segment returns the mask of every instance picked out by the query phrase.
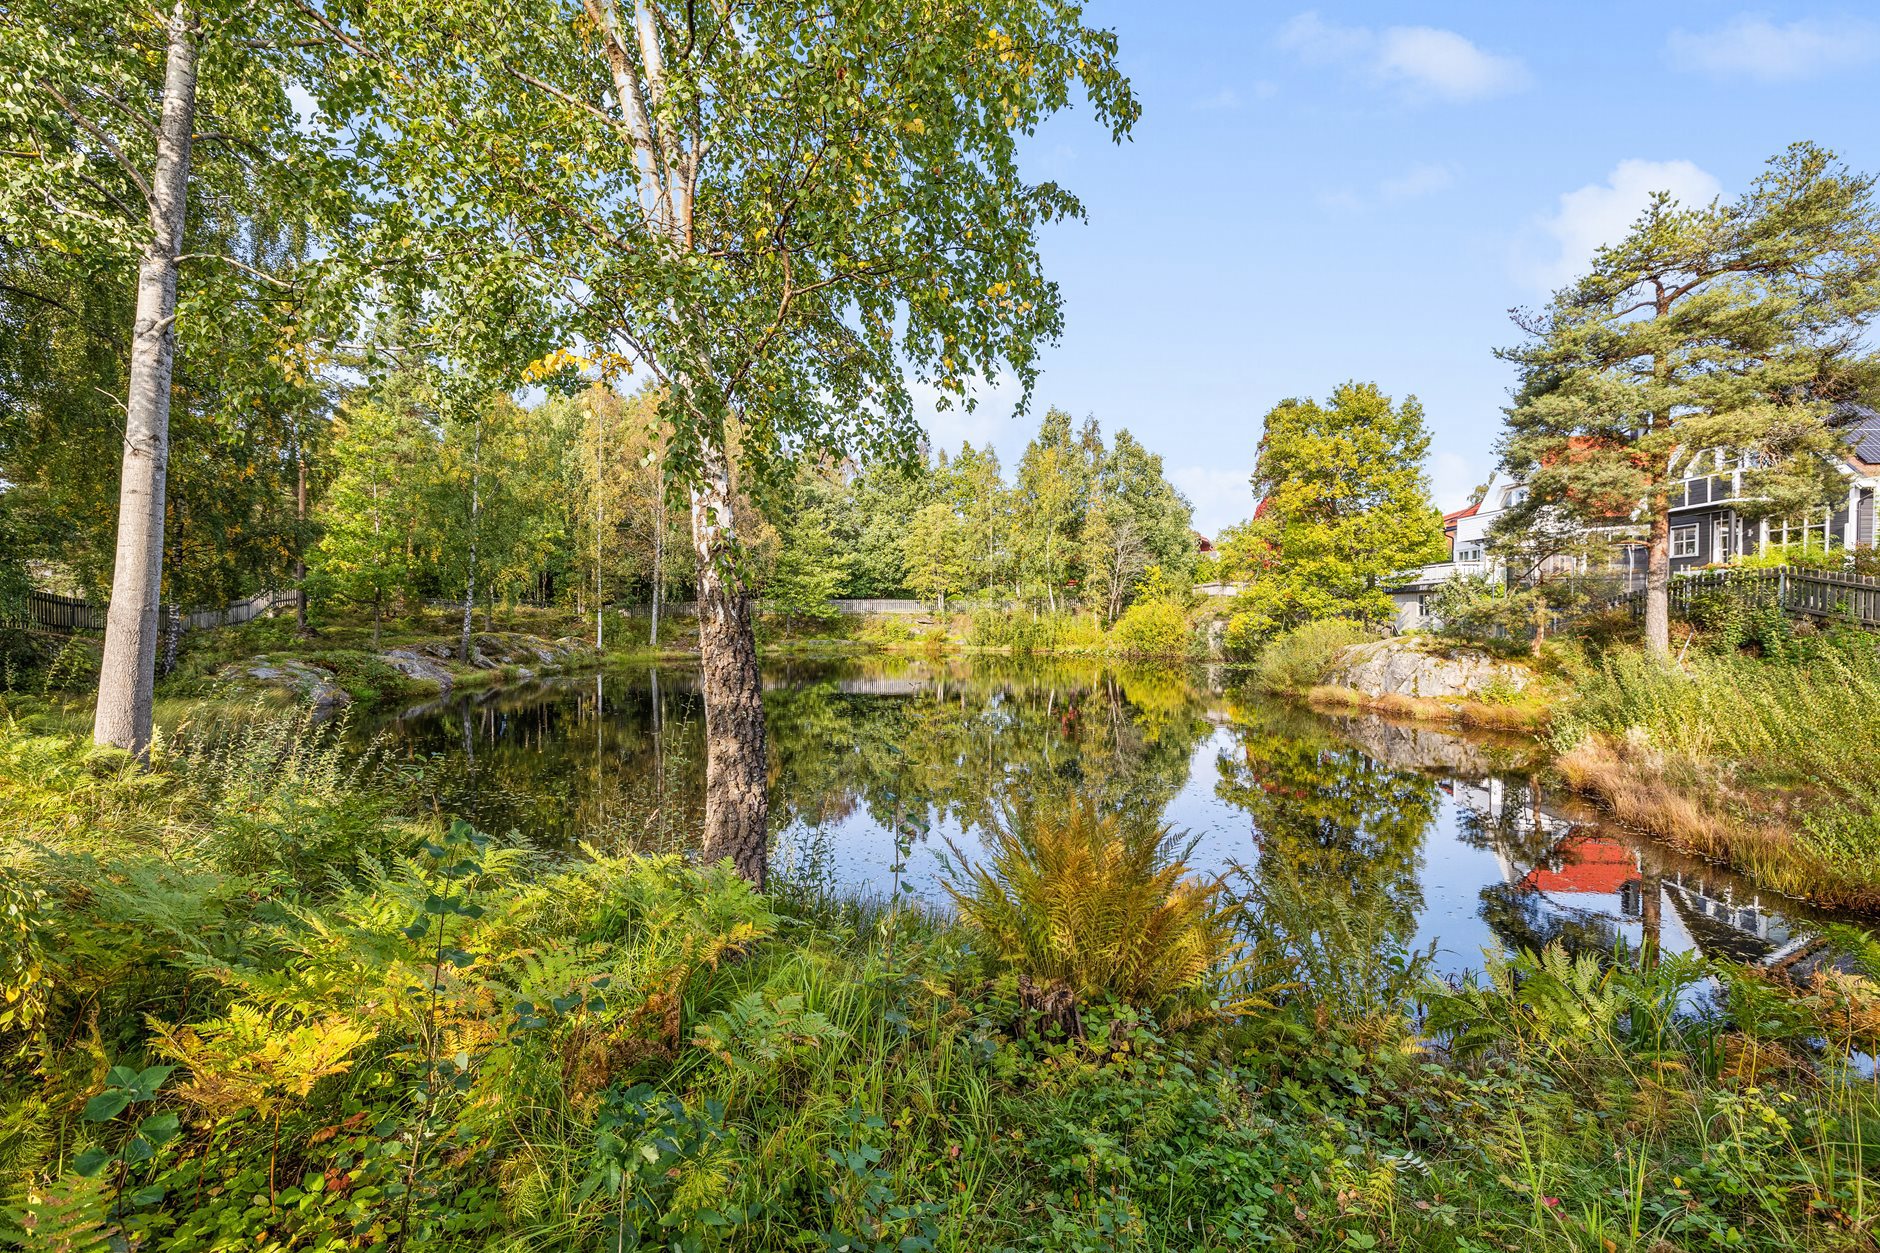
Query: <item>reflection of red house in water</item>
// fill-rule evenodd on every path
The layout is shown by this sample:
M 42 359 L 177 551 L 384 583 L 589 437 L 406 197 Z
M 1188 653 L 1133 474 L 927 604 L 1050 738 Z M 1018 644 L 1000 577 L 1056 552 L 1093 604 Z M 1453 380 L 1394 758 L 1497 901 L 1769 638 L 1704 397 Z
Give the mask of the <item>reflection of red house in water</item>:
M 1563 839 L 1548 860 L 1528 871 L 1518 882 L 1518 886 L 1552 894 L 1619 894 L 1626 884 L 1638 878 L 1639 872 L 1633 852 L 1619 842 L 1576 833 Z

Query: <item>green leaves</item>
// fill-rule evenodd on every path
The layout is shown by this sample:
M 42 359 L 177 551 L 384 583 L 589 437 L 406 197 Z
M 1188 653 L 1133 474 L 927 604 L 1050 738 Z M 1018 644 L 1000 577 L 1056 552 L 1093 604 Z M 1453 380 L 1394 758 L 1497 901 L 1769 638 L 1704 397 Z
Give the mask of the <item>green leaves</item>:
M 116 1163 L 129 1167 L 149 1161 L 160 1148 L 180 1133 L 180 1120 L 175 1112 L 166 1112 L 148 1116 L 137 1124 L 132 1134 L 115 1150 L 93 1145 L 73 1158 L 72 1168 L 83 1177 L 95 1177 L 109 1165 Z M 176 1068 L 169 1065 L 154 1065 L 138 1071 L 121 1065 L 109 1069 L 106 1089 L 87 1101 L 81 1116 L 84 1122 L 99 1124 L 112 1122 L 133 1105 L 154 1100 L 158 1091 Z

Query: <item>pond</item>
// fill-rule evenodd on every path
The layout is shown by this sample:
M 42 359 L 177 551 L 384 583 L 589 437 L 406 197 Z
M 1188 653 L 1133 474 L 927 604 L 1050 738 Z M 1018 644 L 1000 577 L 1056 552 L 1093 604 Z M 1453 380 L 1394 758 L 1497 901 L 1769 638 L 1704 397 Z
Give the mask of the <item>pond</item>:
M 899 887 L 931 907 L 946 908 L 945 867 L 980 853 L 979 836 L 1012 800 L 1041 791 L 1069 792 L 1188 833 L 1194 868 L 1210 875 L 1242 867 L 1309 915 L 1353 911 L 1395 947 L 1433 950 L 1438 972 L 1480 969 L 1484 949 L 1565 941 L 1609 947 L 1620 941 L 1786 966 L 1821 958 L 1820 917 L 1798 903 L 1761 894 L 1738 878 L 1607 826 L 1575 798 L 1551 794 L 1534 782 L 1531 745 L 1476 739 L 1364 717 L 1326 718 L 1232 691 L 1217 671 L 1174 672 L 985 657 L 946 660 L 893 656 L 766 664 L 765 699 L 770 734 L 773 867 L 788 878 L 847 895 L 886 897 Z M 555 847 L 683 849 L 702 825 L 703 708 L 694 670 L 663 665 L 477 692 L 355 725 L 418 773 L 443 812 L 461 814 L 485 830 Z

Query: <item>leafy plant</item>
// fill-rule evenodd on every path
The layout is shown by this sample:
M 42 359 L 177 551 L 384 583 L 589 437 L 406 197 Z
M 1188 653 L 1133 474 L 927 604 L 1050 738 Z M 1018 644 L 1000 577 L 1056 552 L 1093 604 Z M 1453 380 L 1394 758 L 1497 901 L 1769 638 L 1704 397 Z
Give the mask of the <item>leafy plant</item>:
M 954 854 L 965 869 L 944 884 L 963 917 L 1004 964 L 1045 985 L 1064 985 L 1083 998 L 1111 995 L 1146 1008 L 1165 1010 L 1202 998 L 1235 951 L 1230 920 L 1220 901 L 1219 885 L 1203 885 L 1192 878 L 1185 860 L 1191 848 L 1169 826 L 1102 812 L 1088 800 L 1034 800 L 1005 812 L 1003 821 L 988 830 L 989 859 L 973 865 L 955 845 Z

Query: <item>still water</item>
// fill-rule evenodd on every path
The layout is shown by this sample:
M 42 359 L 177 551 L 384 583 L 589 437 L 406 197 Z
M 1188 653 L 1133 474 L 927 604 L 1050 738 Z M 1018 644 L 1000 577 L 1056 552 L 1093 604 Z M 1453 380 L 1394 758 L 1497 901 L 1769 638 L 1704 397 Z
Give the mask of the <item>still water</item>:
M 1005 802 L 1043 790 L 1070 791 L 1188 833 L 1194 868 L 1209 875 L 1239 867 L 1297 894 L 1302 906 L 1358 910 L 1409 949 L 1435 948 L 1435 969 L 1451 974 L 1480 967 L 1485 948 L 1541 945 L 1553 938 L 1603 946 L 1656 939 L 1664 949 L 1784 965 L 1816 955 L 1820 918 L 1799 904 L 1759 893 L 1739 879 L 1603 825 L 1581 803 L 1538 787 L 1526 746 L 1465 738 L 1368 717 L 1324 718 L 1234 692 L 1217 674 L 991 659 L 876 658 L 777 664 L 765 669 L 775 867 L 783 874 L 847 894 L 888 896 L 901 881 L 920 900 L 944 908 L 943 873 L 956 849 L 970 859 Z M 703 711 L 695 671 L 668 665 L 521 685 L 454 698 L 357 726 L 420 774 L 441 810 L 547 846 L 681 850 L 702 822 Z

